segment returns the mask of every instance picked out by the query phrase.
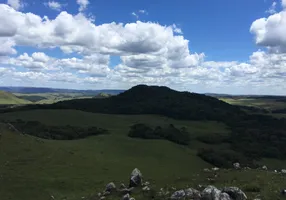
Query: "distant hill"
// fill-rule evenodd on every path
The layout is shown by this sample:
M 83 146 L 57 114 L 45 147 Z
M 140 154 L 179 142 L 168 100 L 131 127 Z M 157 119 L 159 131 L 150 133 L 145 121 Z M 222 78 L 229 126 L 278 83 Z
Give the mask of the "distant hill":
M 226 103 L 215 98 L 199 94 L 187 92 L 179 92 L 166 87 L 138 85 L 116 96 L 113 96 L 109 98 L 99 99 L 77 99 L 69 101 L 65 101 L 47 106 L 47 108 L 53 108 L 74 109 L 92 112 L 116 114 L 157 114 L 179 119 L 206 120 L 216 120 L 220 121 L 228 116 L 233 116 L 239 114 L 243 114 L 239 108 Z
M 0 91 L 0 104 L 3 105 L 16 105 L 27 104 L 31 103 L 30 101 L 18 98 L 18 97 L 11 93 L 4 91 Z
M 95 95 L 100 93 L 104 93 L 109 94 L 116 95 L 120 93 L 124 92 L 124 90 L 84 90 L 66 89 L 49 88 L 35 87 L 0 87 L 0 90 L 7 91 L 5 92 L 18 93 L 28 94 L 39 93 L 79 93 Z

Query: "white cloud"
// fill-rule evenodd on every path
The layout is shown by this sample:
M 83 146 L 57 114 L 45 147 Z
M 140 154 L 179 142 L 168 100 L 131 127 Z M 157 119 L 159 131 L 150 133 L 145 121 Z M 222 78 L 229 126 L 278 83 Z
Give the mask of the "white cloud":
M 0 57 L 2 56 L 6 56 L 12 54 L 16 54 L 17 52 L 14 48 L 15 44 L 16 43 L 12 40 L 5 38 L 1 38 L 0 36 Z
M 270 7 L 266 12 L 267 13 L 272 14 L 276 13 L 276 10 L 277 2 L 274 1 Z
M 282 0 L 281 3 L 282 7 L 285 8 L 286 8 L 286 0 Z
M 62 9 L 62 5 L 58 2 L 54 1 L 50 1 L 46 3 L 45 4 L 45 5 L 54 10 L 60 11 Z
M 267 18 L 261 18 L 253 22 L 251 26 L 250 31 L 255 37 L 256 44 L 267 47 L 273 52 L 286 52 L 286 10 L 284 10 L 279 13 L 274 14 L 270 16 Z
M 173 26 L 173 31 L 178 34 L 183 34 L 182 30 L 179 28 L 178 28 L 176 24 L 173 24 L 172 28 Z
M 19 12 L 4 4 L 0 4 L 0 72 L 1 80 L 10 83 L 9 79 L 15 80 L 14 84 L 39 83 L 53 85 L 58 84 L 69 87 L 83 87 L 87 85 L 92 88 L 126 88 L 140 83 L 166 85 L 178 89 L 183 89 L 214 92 L 229 91 L 243 92 L 247 91 L 262 92 L 271 87 L 275 87 L 275 93 L 283 92 L 284 86 L 277 86 L 285 81 L 286 73 L 286 52 L 282 49 L 286 49 L 285 22 L 285 11 L 258 20 L 253 23 L 250 30 L 254 35 L 257 44 L 268 47 L 271 51 L 256 51 L 245 62 L 231 61 L 205 61 L 206 57 L 204 53 L 191 52 L 189 48 L 189 41 L 184 38 L 182 30 L 175 25 L 164 26 L 157 23 L 136 21 L 132 23 L 108 23 L 99 25 L 81 13 L 74 15 L 64 12 L 59 13 L 55 18 L 51 19 L 30 13 Z M 67 53 L 66 58 L 50 57 L 43 52 L 23 53 L 14 57 L 10 54 L 16 54 L 15 46 L 39 48 L 38 52 L 47 49 L 58 48 Z M 112 62 L 112 56 L 120 57 L 121 62 L 115 66 Z
M 148 12 L 145 10 L 140 10 L 137 12 L 148 15 Z
M 22 8 L 23 4 L 22 5 L 21 0 L 7 0 L 7 4 L 9 5 L 16 10 L 18 10 Z
M 134 12 L 133 12 L 130 14 L 134 16 L 138 19 L 139 18 L 138 14 L 137 14 Z
M 85 10 L 89 4 L 89 0 L 77 0 L 77 4 L 81 7 L 79 7 L 79 11 L 81 12 Z

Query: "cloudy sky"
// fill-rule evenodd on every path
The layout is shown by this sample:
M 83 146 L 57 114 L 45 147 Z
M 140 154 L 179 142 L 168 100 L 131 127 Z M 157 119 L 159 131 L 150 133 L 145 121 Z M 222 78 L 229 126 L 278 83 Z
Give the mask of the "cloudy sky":
M 175 89 L 196 92 L 205 92 L 243 94 L 286 94 L 286 0 L 179 0 L 175 1 L 157 0 L 57 0 L 53 1 L 17 0 L 0 0 L 0 86 L 28 86 L 85 89 L 126 89 L 137 84 L 165 85 Z

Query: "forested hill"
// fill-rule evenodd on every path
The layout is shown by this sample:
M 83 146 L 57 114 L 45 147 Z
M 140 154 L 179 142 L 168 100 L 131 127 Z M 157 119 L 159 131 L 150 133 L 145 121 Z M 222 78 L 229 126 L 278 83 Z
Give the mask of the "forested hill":
M 162 115 L 178 119 L 205 120 L 214 120 L 221 121 L 227 117 L 240 115 L 244 114 L 239 108 L 228 104 L 215 98 L 199 94 L 187 92 L 179 92 L 166 87 L 138 85 L 116 96 L 104 99 L 80 99 L 60 102 L 50 105 L 45 105 L 45 108 L 54 109 L 76 109 L 90 112 L 94 112 L 116 114 L 155 114 Z

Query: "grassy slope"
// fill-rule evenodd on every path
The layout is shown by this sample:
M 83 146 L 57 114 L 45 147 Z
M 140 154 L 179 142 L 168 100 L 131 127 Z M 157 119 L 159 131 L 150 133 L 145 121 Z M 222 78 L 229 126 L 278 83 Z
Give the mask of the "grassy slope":
M 14 95 L 11 93 L 3 91 L 0 91 L 0 104 L 10 105 L 11 103 L 11 105 L 18 104 L 28 104 L 32 102 L 22 99 L 18 98 Z
M 92 193 L 109 181 L 121 181 L 127 180 L 131 170 L 135 167 L 139 167 L 147 177 L 151 177 L 157 184 L 162 185 L 168 182 L 173 182 L 179 177 L 190 179 L 193 174 L 189 172 L 197 171 L 209 165 L 196 156 L 196 151 L 188 148 L 165 141 L 132 139 L 126 136 L 130 125 L 134 122 L 145 122 L 156 125 L 159 124 L 171 123 L 185 125 L 192 128 L 197 134 L 218 131 L 225 131 L 223 125 L 213 122 L 208 123 L 192 122 L 183 121 L 178 123 L 174 120 L 156 116 L 140 116 L 106 115 L 86 113 L 78 111 L 37 111 L 12 113 L 1 115 L 1 119 L 16 119 L 20 118 L 28 120 L 38 120 L 50 124 L 66 124 L 87 126 L 94 125 L 109 129 L 112 134 L 105 136 L 91 137 L 86 139 L 74 141 L 55 141 L 39 140 L 29 136 L 24 136 L 8 133 L 4 133 L 1 140 L 0 151 L 0 169 L 4 185 L 0 187 L 1 199 L 8 199 L 9 196 L 13 199 L 30 199 L 32 196 L 39 200 L 50 199 L 49 193 L 57 197 L 67 196 L 71 199 L 78 199 L 83 195 Z
M 218 99 L 226 102 L 230 104 L 236 105 L 247 106 L 251 106 L 260 108 L 268 110 L 272 110 L 284 108 L 286 107 L 286 103 L 277 101 L 274 99 L 264 99 L 252 97 L 253 98 L 235 98 L 223 97 Z
M 27 135 L 21 135 L 7 131 L 6 124 L 1 124 L 0 129 L 2 136 L 0 143 L 0 190 L 1 200 L 30 200 L 31 198 L 39 200 L 50 200 L 52 195 L 57 199 L 77 200 L 102 190 L 107 182 L 113 181 L 127 183 L 130 172 L 135 167 L 140 168 L 146 178 L 153 183 L 157 188 L 168 185 L 173 185 L 177 187 L 196 186 L 200 184 L 210 184 L 206 179 L 210 175 L 201 172 L 203 168 L 211 166 L 196 156 L 195 146 L 189 148 L 174 144 L 167 141 L 131 139 L 126 136 L 131 124 L 141 122 L 155 125 L 172 123 L 178 126 L 186 126 L 192 135 L 222 133 L 227 135 L 228 131 L 224 125 L 216 122 L 202 122 L 178 121 L 164 117 L 145 115 L 136 115 L 132 116 L 95 114 L 69 110 L 36 110 L 23 112 L 1 114 L 0 119 L 13 119 L 36 120 L 52 125 L 65 124 L 84 126 L 93 125 L 109 129 L 112 134 L 108 135 L 92 137 L 86 139 L 73 141 L 54 141 L 38 139 Z M 219 173 L 217 180 L 214 184 L 218 186 L 229 185 L 234 185 L 242 187 L 248 187 L 254 184 L 259 186 L 262 190 L 263 199 L 268 199 L 279 196 L 280 187 L 286 184 L 286 179 L 280 175 L 258 171 L 237 172 L 227 170 Z M 247 194 L 254 197 L 258 194 Z M 142 199 L 139 195 L 136 199 Z

